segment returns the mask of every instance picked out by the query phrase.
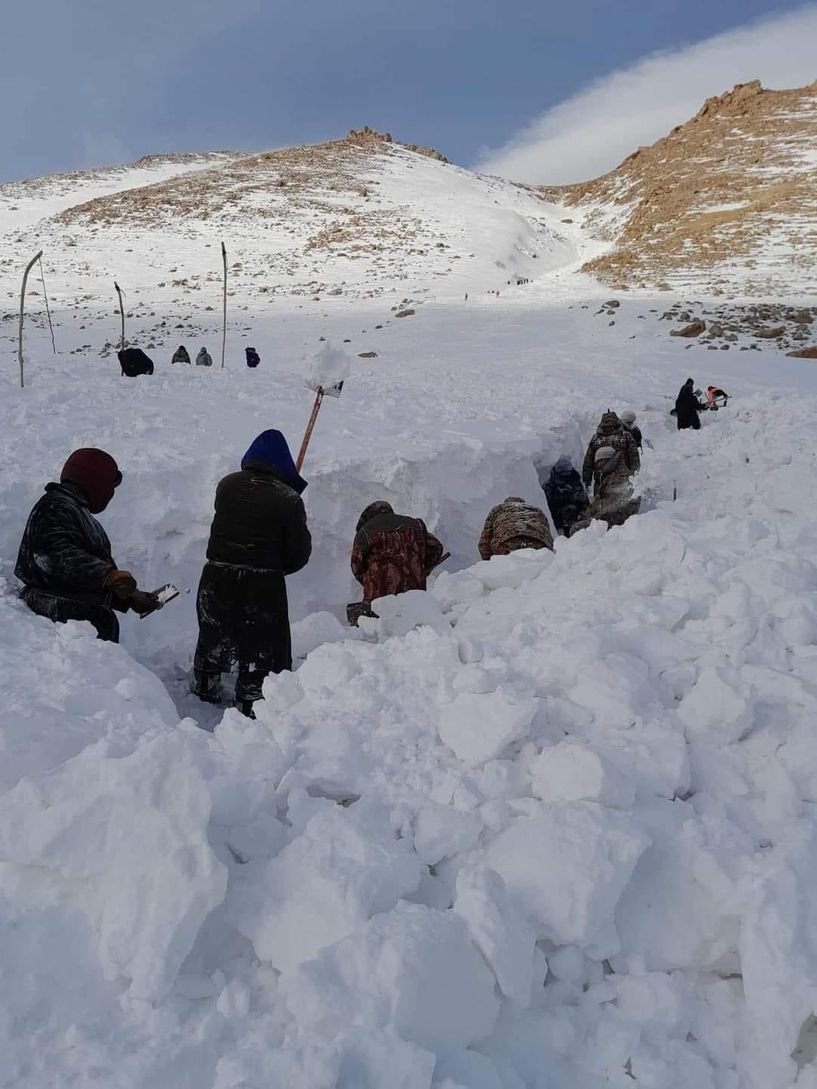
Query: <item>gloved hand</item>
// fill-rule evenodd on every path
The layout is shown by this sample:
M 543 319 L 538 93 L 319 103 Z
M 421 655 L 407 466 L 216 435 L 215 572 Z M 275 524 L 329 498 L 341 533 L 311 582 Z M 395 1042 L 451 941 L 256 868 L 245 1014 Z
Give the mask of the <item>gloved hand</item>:
M 105 578 L 103 582 L 104 587 L 122 601 L 128 601 L 133 593 L 137 590 L 137 584 L 135 579 L 130 572 L 117 570 L 112 570 Z
M 135 589 L 128 598 L 128 603 L 133 610 L 142 618 L 146 617 L 162 606 L 156 593 L 146 592 Z

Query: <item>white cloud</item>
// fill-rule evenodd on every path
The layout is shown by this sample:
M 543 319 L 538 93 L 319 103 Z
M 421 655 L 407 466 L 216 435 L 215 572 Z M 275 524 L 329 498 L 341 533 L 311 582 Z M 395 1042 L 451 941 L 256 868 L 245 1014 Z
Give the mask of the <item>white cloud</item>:
M 787 14 L 776 15 L 683 48 L 646 57 L 630 67 L 609 74 L 548 111 L 520 131 L 504 147 L 483 152 L 475 169 L 531 183 L 559 184 L 588 180 L 613 168 L 639 146 L 650 144 L 696 113 L 706 98 L 730 90 L 734 84 L 759 79 L 766 88 L 793 88 L 817 80 L 817 6 L 812 4 Z

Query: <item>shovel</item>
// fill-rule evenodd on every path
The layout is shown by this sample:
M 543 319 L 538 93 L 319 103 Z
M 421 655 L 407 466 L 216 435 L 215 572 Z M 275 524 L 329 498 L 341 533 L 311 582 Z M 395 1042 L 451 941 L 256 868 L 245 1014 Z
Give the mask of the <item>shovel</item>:
M 324 397 L 339 397 L 343 389 L 344 382 L 349 372 L 350 360 L 347 354 L 341 350 L 332 348 L 328 340 L 322 349 L 310 360 L 305 380 L 305 387 L 315 392 L 315 399 L 296 461 L 296 469 L 300 473 Z

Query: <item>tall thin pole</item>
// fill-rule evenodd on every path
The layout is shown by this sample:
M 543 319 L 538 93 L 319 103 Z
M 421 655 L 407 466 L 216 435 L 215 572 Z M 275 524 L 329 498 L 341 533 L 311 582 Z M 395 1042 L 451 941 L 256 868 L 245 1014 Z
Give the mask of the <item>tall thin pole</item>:
M 40 271 L 47 316 L 52 343 L 52 351 L 55 356 L 56 354 L 55 340 L 47 292 L 44 277 L 44 273 L 42 260 L 40 256 L 39 263 Z
M 123 293 L 117 282 L 115 280 L 115 289 L 118 295 L 121 321 L 121 328 L 120 351 L 125 349 L 125 318 L 123 300 Z
M 25 270 L 22 283 L 20 306 L 18 348 L 18 355 L 20 374 L 20 386 L 24 389 L 24 367 L 23 344 L 24 303 L 28 276 L 32 268 L 41 257 L 43 251 L 39 251 L 28 264 Z
M 224 368 L 225 362 L 226 338 L 227 306 L 227 257 L 225 243 L 222 241 L 221 246 L 223 262 L 223 326 L 222 349 L 221 367 Z

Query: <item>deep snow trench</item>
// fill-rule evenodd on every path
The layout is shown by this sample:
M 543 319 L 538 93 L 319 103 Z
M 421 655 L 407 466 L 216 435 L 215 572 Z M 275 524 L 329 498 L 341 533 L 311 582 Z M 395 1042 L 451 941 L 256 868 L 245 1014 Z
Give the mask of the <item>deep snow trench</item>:
M 292 589 L 299 670 L 268 681 L 256 723 L 228 710 L 211 734 L 180 718 L 168 694 L 192 652 L 190 602 L 129 627 L 123 648 L 98 643 L 82 625 L 54 626 L 24 610 L 8 577 L 0 596 L 0 740 L 0 1087 L 92 1089 L 630 1089 L 764 1089 L 817 1087 L 812 1041 L 816 970 L 817 774 L 817 490 L 813 433 L 817 396 L 777 391 L 748 367 L 730 405 L 695 433 L 671 431 L 661 390 L 675 387 L 680 365 L 650 356 L 626 376 L 552 351 L 548 369 L 516 328 L 520 402 L 514 425 L 497 376 L 480 386 L 484 357 L 449 385 L 438 357 L 427 361 L 410 403 L 387 403 L 386 382 L 326 418 L 307 496 L 317 544 L 314 570 Z M 203 501 L 268 415 L 255 405 L 269 394 L 286 429 L 303 422 L 303 397 L 288 399 L 284 382 L 186 373 L 131 387 L 130 403 L 104 378 L 92 404 L 60 375 L 5 398 L 0 555 L 8 576 L 24 514 L 62 449 L 94 437 L 123 461 L 127 499 L 104 515 L 119 559 L 150 585 L 171 577 L 194 588 L 210 518 Z M 606 534 L 597 525 L 546 553 L 525 553 L 473 564 L 476 537 L 489 503 L 515 492 L 543 502 L 534 464 L 577 453 L 606 404 L 637 409 L 648 442 L 640 481 L 646 512 Z M 348 600 L 350 527 L 374 489 L 428 520 L 455 552 L 455 569 L 436 576 L 429 594 L 398 597 L 364 633 L 345 628 L 327 608 Z M 487 325 L 473 337 L 494 352 Z

